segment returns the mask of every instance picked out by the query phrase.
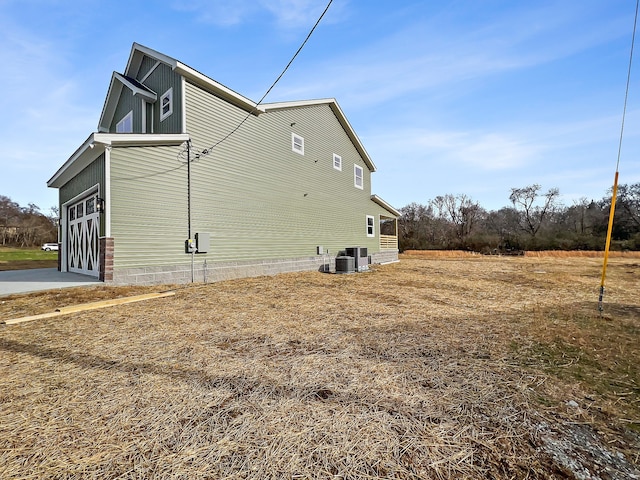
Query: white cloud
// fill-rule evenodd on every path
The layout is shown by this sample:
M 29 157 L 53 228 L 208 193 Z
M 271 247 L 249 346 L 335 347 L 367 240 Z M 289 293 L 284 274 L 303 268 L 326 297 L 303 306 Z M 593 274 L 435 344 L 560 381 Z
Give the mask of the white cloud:
M 455 168 L 470 168 L 483 171 L 504 170 L 510 170 L 522 167 L 532 162 L 538 157 L 540 149 L 529 144 L 527 140 L 503 133 L 411 130 L 403 130 L 388 134 L 367 136 L 367 148 L 372 152 L 376 152 L 376 157 L 402 159 L 406 163 L 408 159 L 428 161 L 435 161 L 441 164 L 447 164 Z
M 307 28 L 311 22 L 316 20 L 326 5 L 323 1 L 315 0 L 189 0 L 173 4 L 173 8 L 177 10 L 194 12 L 200 22 L 223 26 L 233 26 L 258 18 L 265 12 L 269 12 L 281 28 L 298 28 L 302 26 Z
M 437 96 L 461 96 L 477 89 L 479 82 L 510 72 L 529 69 L 550 63 L 607 42 L 620 36 L 619 25 L 613 21 L 604 21 L 587 29 L 580 28 L 580 18 L 576 19 L 575 9 L 561 2 L 551 6 L 515 7 L 499 16 L 475 23 L 460 22 L 449 13 L 434 14 L 424 21 L 421 15 L 398 22 L 383 23 L 388 29 L 380 29 L 374 40 L 354 48 L 346 44 L 339 50 L 327 51 L 326 58 L 303 70 L 299 65 L 287 75 L 272 95 L 273 100 L 335 96 L 345 103 L 362 108 L 410 95 L 417 95 L 420 101 Z M 573 35 L 566 35 L 566 30 L 571 30 Z

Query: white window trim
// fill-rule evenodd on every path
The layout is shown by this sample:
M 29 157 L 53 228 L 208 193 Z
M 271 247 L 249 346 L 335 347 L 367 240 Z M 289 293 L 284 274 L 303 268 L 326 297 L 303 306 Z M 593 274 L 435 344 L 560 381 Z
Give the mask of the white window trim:
M 334 153 L 333 156 L 333 168 L 339 171 L 342 171 L 342 157 Z
M 173 88 L 171 87 L 161 96 L 160 101 L 160 121 L 162 121 L 168 117 L 173 114 Z M 168 99 L 169 110 L 165 114 L 163 111 L 163 102 L 167 97 Z
M 304 155 L 304 139 L 303 137 L 292 132 L 291 137 L 292 147 L 292 151 L 297 153 L 301 155 Z M 297 145 L 299 144 L 301 145 L 298 149 Z M 298 143 L 295 139 L 299 139 Z
M 116 125 L 116 133 L 132 133 L 133 131 L 133 110 L 132 110 L 126 114 Z M 127 130 L 124 129 L 126 122 L 130 122 L 130 128 L 131 129 Z
M 358 165 L 354 165 L 354 185 L 355 187 L 360 189 L 364 189 L 364 169 Z M 359 186 L 358 182 L 358 178 L 360 178 L 361 183 Z M 358 175 L 358 170 L 360 173 L 360 175 Z
M 366 229 L 367 237 L 375 237 L 375 217 L 370 215 L 366 215 Z M 369 223 L 370 218 L 371 220 L 371 226 Z M 371 229 L 371 233 L 369 233 L 369 229 Z

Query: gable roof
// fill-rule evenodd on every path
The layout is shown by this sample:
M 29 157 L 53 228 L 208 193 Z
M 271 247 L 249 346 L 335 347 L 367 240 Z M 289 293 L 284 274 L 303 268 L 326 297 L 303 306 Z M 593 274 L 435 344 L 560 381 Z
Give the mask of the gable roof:
M 232 104 L 257 116 L 264 111 L 258 104 L 173 58 L 137 43 L 134 43 L 123 75 L 114 71 L 105 101 L 98 126 L 98 131 L 105 132 L 109 129 L 121 91 L 123 85 L 131 89 L 136 94 L 142 95 L 143 89 L 156 94 L 136 80 L 138 74 L 145 56 L 151 58 L 168 66 L 174 71 L 192 83 Z
M 330 98 L 326 99 L 321 99 L 301 101 L 295 101 L 261 104 L 265 112 L 274 111 L 285 109 L 299 108 L 318 105 L 327 105 L 330 107 L 353 144 L 365 162 L 371 172 L 376 172 L 376 167 L 371 158 L 341 109 L 335 98 Z

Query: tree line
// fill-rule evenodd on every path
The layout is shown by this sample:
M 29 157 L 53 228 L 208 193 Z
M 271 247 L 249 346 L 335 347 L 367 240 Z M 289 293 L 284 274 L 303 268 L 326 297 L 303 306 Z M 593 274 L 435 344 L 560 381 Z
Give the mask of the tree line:
M 31 203 L 26 207 L 21 207 L 18 203 L 13 201 L 7 196 L 0 195 L 0 245 L 4 246 L 27 247 L 31 247 L 38 246 L 44 243 L 57 241 L 57 207 L 52 207 L 50 215 L 45 215 L 36 204 Z
M 402 215 L 398 221 L 399 246 L 401 251 L 412 249 L 460 249 L 486 253 L 516 253 L 526 250 L 604 250 L 611 203 L 611 193 L 599 200 L 580 199 L 568 207 L 559 201 L 560 192 L 556 187 L 544 192 L 538 183 L 520 188 L 512 188 L 509 198 L 510 205 L 495 211 L 488 211 L 465 194 L 438 196 L 424 204 L 412 203 L 400 209 Z M 619 185 L 618 189 L 612 234 L 611 250 L 640 250 L 640 183 Z
M 412 203 L 400 209 L 401 215 L 398 221 L 399 246 L 401 251 L 412 249 L 461 249 L 486 253 L 499 252 L 503 253 L 533 250 L 602 250 L 605 244 L 611 201 L 611 193 L 598 200 L 581 199 L 568 206 L 559 202 L 559 191 L 556 187 L 543 192 L 539 184 L 512 189 L 509 198 L 510 206 L 489 212 L 465 194 L 438 196 L 424 204 Z M 26 208 L 0 194 L 0 246 L 32 247 L 57 240 L 57 207 L 52 207 L 49 215 L 44 214 L 37 205 L 30 203 Z M 612 234 L 612 250 L 640 250 L 640 183 L 619 185 Z

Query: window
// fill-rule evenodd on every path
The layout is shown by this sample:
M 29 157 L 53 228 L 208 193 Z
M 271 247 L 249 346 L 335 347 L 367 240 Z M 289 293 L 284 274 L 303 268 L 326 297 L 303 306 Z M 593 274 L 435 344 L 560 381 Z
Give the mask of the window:
M 160 106 L 161 110 L 160 115 L 160 121 L 162 121 L 172 114 L 173 110 L 173 94 L 172 96 L 173 91 L 170 87 L 161 97 L 160 102 Z
M 342 169 L 342 158 L 338 155 L 334 153 L 333 156 L 333 168 L 339 171 L 343 170 Z
M 116 133 L 133 133 L 133 111 L 131 111 L 117 123 L 116 128 Z
M 85 205 L 85 211 L 87 215 L 93 214 L 95 211 L 95 197 L 91 197 L 91 198 L 86 200 Z
M 354 165 L 354 185 L 356 188 L 363 189 L 363 168 L 357 165 Z
M 297 153 L 304 155 L 304 138 L 294 133 L 292 133 L 292 150 Z
M 366 218 L 366 227 L 367 237 L 374 237 L 375 235 L 374 222 L 374 217 L 372 216 L 367 215 Z

